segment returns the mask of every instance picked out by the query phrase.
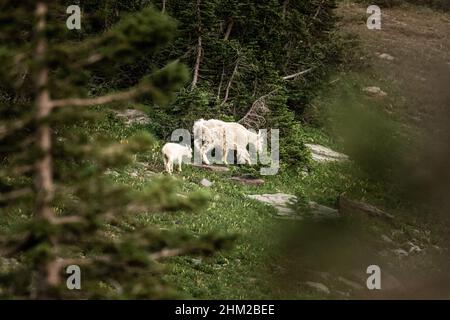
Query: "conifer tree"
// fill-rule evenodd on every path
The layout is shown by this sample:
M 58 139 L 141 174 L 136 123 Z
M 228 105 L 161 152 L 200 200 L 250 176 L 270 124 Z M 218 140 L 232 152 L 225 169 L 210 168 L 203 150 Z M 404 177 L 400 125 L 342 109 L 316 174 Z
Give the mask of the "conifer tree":
M 117 23 L 99 28 L 87 24 L 86 31 L 71 31 L 66 28 L 66 1 L 26 0 L 19 2 L 7 0 L 0 5 L 0 59 L 2 66 L 0 73 L 0 207 L 3 216 L 14 217 L 10 232 L 0 228 L 0 254 L 15 266 L 0 272 L 0 296 L 8 298 L 159 298 L 173 294 L 159 277 L 162 270 L 158 260 L 184 254 L 210 254 L 229 243 L 226 238 L 214 234 L 195 239 L 178 232 L 163 232 L 154 228 L 127 227 L 124 223 L 129 216 L 138 212 L 155 212 L 181 210 L 192 210 L 205 203 L 205 195 L 196 193 L 183 197 L 178 196 L 172 179 L 158 179 L 143 190 L 134 190 L 125 185 L 116 183 L 104 173 L 109 169 L 126 165 L 133 161 L 132 155 L 148 147 L 153 141 L 146 132 L 124 141 L 112 141 L 107 137 L 93 135 L 85 128 L 102 117 L 105 106 L 111 107 L 123 102 L 143 98 L 161 105 L 167 102 L 173 92 L 187 81 L 187 72 L 184 66 L 176 62 L 170 62 L 128 85 L 120 84 L 111 91 L 104 89 L 107 78 L 146 56 L 155 54 L 173 39 L 176 29 L 176 22 L 151 7 L 142 8 L 125 17 L 116 17 Z M 77 265 L 82 269 L 81 290 L 67 290 L 65 270 L 68 265 Z M 111 234 L 111 228 L 118 228 L 118 232 Z

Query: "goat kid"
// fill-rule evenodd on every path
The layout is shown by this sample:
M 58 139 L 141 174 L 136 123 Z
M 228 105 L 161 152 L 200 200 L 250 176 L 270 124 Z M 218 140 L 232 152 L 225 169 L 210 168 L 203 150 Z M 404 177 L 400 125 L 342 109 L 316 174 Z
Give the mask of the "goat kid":
M 167 143 L 163 146 L 162 151 L 164 159 L 165 171 L 172 175 L 174 162 L 178 164 L 178 171 L 181 172 L 182 170 L 182 161 L 184 156 L 190 160 L 192 157 L 192 150 L 190 146 L 185 146 L 180 144 L 174 143 Z

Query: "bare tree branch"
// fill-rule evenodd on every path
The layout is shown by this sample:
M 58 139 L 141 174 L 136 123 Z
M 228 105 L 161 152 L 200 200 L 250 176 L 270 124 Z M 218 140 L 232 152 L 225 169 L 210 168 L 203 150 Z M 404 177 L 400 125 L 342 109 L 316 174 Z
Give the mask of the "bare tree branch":
M 231 18 L 230 17 L 230 22 L 228 23 L 227 28 L 224 35 L 224 40 L 228 40 L 232 30 L 234 24 L 234 20 Z
M 239 64 L 239 57 L 236 62 L 235 66 L 228 82 L 226 89 L 224 98 L 221 104 L 222 107 L 227 101 L 229 96 L 229 92 L 234 78 L 237 72 Z
M 304 75 L 310 72 L 315 69 L 315 67 L 311 67 L 311 68 L 301 71 L 297 73 L 286 76 L 285 76 L 281 79 L 286 80 L 287 80 L 295 78 L 299 76 Z
M 24 189 L 19 189 L 6 193 L 0 194 L 0 203 L 4 203 L 10 201 L 15 200 L 22 197 L 32 193 L 32 189 L 30 188 L 22 188 Z
M 278 88 L 260 97 L 254 101 L 251 107 L 244 117 L 237 122 L 251 128 L 256 128 L 265 123 L 264 115 L 270 111 L 266 104 L 266 99 L 272 95 L 280 89 Z
M 201 61 L 203 55 L 202 38 L 201 14 L 200 9 L 200 0 L 197 0 L 196 9 L 198 29 L 197 53 L 196 62 L 195 62 L 193 78 L 191 85 L 191 90 L 193 90 L 196 86 L 199 78 L 199 74 Z

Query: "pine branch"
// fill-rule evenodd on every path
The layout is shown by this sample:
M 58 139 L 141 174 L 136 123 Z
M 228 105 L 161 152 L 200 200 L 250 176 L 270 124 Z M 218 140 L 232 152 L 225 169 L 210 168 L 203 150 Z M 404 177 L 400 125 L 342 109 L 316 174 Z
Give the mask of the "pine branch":
M 130 100 L 139 96 L 154 89 L 151 85 L 139 85 L 125 91 L 113 93 L 98 97 L 92 98 L 72 98 L 56 100 L 52 100 L 52 106 L 58 108 L 58 107 L 77 106 L 86 106 L 103 105 L 115 102 Z
M 244 117 L 239 120 L 238 123 L 245 125 L 248 127 L 258 127 L 260 124 L 265 122 L 264 116 L 269 110 L 266 105 L 265 100 L 280 89 L 278 88 L 260 97 L 254 101 L 251 107 Z
M 15 190 L 7 193 L 0 194 L 0 203 L 5 203 L 10 201 L 15 200 L 22 197 L 33 193 L 31 188 L 24 188 L 22 189 Z

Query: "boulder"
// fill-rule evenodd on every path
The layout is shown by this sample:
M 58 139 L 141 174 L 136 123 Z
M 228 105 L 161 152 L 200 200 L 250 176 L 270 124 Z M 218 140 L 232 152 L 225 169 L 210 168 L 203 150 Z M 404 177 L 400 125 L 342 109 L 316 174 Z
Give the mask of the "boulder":
M 367 87 L 363 88 L 363 91 L 368 95 L 374 97 L 383 97 L 387 96 L 387 93 L 381 90 L 381 88 L 374 86 L 369 86 L 371 87 Z
M 130 126 L 136 124 L 143 125 L 148 124 L 150 123 L 150 119 L 146 113 L 142 111 L 134 109 L 125 109 L 123 110 L 113 110 L 117 118 L 118 118 L 124 122 L 126 126 Z
M 317 282 L 314 282 L 308 281 L 304 283 L 311 288 L 312 288 L 321 293 L 328 294 L 330 294 L 330 291 L 328 287 L 321 283 Z
M 381 53 L 383 54 L 379 54 L 378 56 L 381 60 L 382 59 L 390 61 L 393 61 L 395 59 L 392 55 L 385 53 Z
M 214 183 L 205 178 L 203 178 L 200 182 L 201 185 L 205 187 L 211 187 Z
M 306 146 L 311 152 L 313 160 L 319 162 L 325 162 L 344 161 L 348 160 L 348 156 L 344 154 L 335 151 L 326 147 L 316 144 L 306 144 Z

